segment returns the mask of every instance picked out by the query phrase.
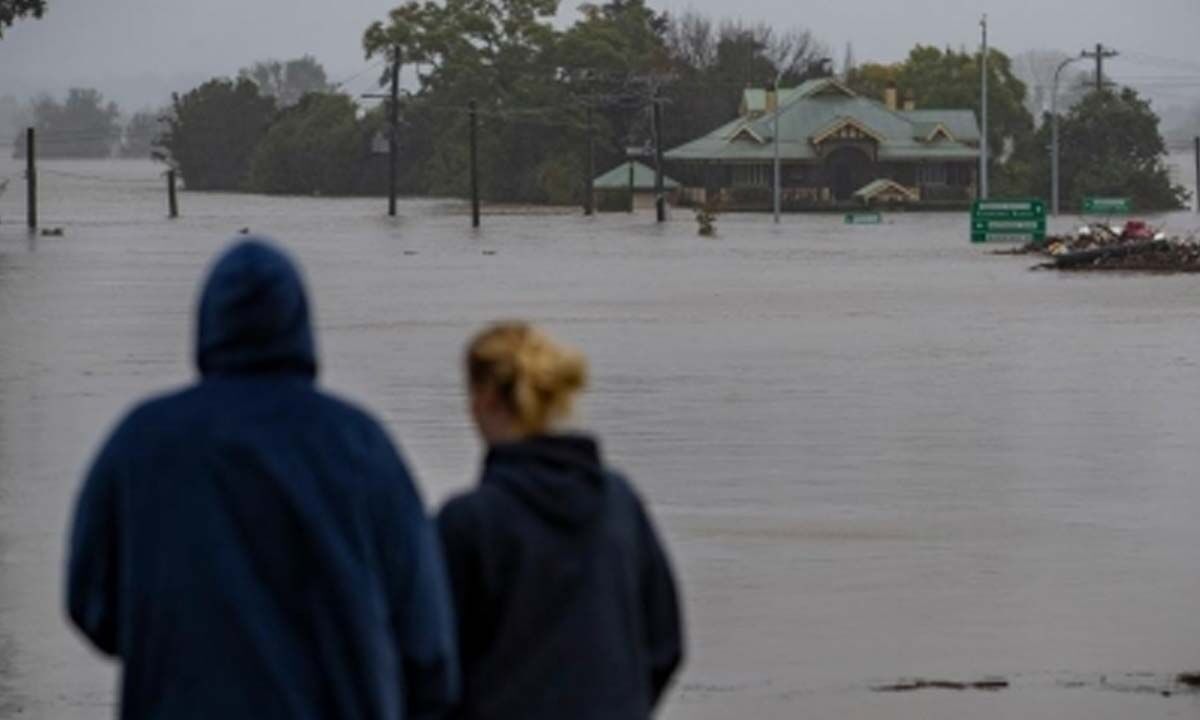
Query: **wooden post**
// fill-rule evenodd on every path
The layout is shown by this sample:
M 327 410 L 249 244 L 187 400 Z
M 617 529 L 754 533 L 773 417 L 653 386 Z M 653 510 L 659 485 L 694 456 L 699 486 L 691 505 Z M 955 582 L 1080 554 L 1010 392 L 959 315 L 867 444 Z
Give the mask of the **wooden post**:
M 585 196 L 584 210 L 585 216 L 591 216 L 594 212 L 594 178 L 595 174 L 593 110 L 592 104 L 589 99 L 586 112 L 587 138 L 587 161 L 585 170 L 587 174 L 585 185 Z
M 170 168 L 167 172 L 169 211 L 169 218 L 174 219 L 179 218 L 176 187 L 176 171 Z
M 629 181 L 628 185 L 629 191 L 629 212 L 634 213 L 636 208 L 635 207 L 635 160 L 631 158 L 629 161 L 629 170 L 628 175 Z
M 1195 137 L 1195 153 L 1196 175 L 1196 209 L 1198 214 L 1200 214 L 1200 136 Z
M 26 137 L 26 150 L 27 168 L 26 172 L 27 182 L 27 223 L 30 231 L 36 230 L 38 225 L 37 208 L 37 187 L 35 131 L 34 127 L 28 127 Z
M 659 224 L 666 220 L 663 169 L 661 100 L 656 96 L 653 100 L 653 119 L 655 150 L 655 184 L 656 206 L 656 220 Z
M 398 163 L 399 89 L 400 47 L 396 45 L 393 49 L 393 61 L 391 71 L 390 109 L 389 116 L 390 123 L 389 144 L 389 199 L 388 212 L 389 216 L 395 217 L 397 213 L 397 181 Z
M 473 98 L 469 101 L 470 149 L 470 186 L 472 210 L 472 227 L 478 228 L 480 224 L 479 191 L 477 154 L 477 104 Z

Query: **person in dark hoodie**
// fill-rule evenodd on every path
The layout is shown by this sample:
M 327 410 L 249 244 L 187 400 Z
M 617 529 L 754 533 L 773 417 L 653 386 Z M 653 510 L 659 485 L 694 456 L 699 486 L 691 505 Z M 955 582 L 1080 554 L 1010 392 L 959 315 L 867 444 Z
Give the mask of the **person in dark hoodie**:
M 314 388 L 317 363 L 305 289 L 293 263 L 268 243 L 250 238 L 227 251 L 212 269 L 199 301 L 196 358 L 202 379 L 186 390 L 141 404 L 120 423 L 89 470 L 77 503 L 69 546 L 67 594 L 68 616 L 99 650 L 123 662 L 119 711 L 122 718 L 257 718 L 383 720 L 437 716 L 457 698 L 459 681 L 451 603 L 437 536 L 405 466 L 381 427 L 363 412 Z
M 562 719 L 641 720 L 650 716 L 683 658 L 683 630 L 678 596 L 668 559 L 643 504 L 623 476 L 605 466 L 594 438 L 553 431 L 569 413 L 572 399 L 586 382 L 586 360 L 525 323 L 504 323 L 485 330 L 469 344 L 466 361 L 472 417 L 488 447 L 480 486 L 446 504 L 438 518 L 457 611 L 464 690 L 461 704 L 450 716 L 459 720 L 513 720 Z

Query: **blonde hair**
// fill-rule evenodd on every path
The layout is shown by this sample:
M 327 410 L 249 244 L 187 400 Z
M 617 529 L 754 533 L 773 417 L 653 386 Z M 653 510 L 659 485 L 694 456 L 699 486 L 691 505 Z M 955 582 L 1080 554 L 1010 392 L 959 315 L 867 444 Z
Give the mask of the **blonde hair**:
M 466 353 L 466 370 L 471 389 L 493 388 L 516 420 L 521 430 L 529 434 L 541 434 L 570 415 L 575 396 L 587 384 L 587 361 L 579 351 L 558 344 L 542 331 L 526 322 L 498 322 L 477 334 L 468 345 Z

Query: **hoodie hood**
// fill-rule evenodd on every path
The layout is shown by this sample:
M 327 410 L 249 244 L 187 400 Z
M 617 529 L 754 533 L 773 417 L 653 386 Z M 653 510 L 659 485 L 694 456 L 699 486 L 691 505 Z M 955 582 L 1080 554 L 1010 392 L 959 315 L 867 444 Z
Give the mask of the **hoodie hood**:
M 265 238 L 251 238 L 239 242 L 223 254 L 210 271 L 200 299 L 197 320 L 196 362 L 202 375 L 273 374 L 300 374 L 312 379 L 317 373 L 317 360 L 306 291 L 295 264 Z
M 603 507 L 608 485 L 607 474 L 602 463 L 597 443 L 591 438 L 580 435 L 561 435 L 557 436 L 541 436 L 495 446 L 487 452 L 483 477 L 483 483 L 502 485 L 552 524 L 571 529 L 579 529 L 591 524 Z

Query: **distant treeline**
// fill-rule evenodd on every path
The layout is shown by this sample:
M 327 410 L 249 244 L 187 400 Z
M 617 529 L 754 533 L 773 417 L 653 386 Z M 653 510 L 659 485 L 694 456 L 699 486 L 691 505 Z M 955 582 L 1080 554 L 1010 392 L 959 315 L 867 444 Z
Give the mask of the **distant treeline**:
M 398 110 L 399 186 L 404 194 L 462 196 L 469 190 L 469 105 L 477 107 L 480 187 L 484 199 L 505 202 L 568 203 L 581 201 L 588 172 L 588 140 L 593 138 L 597 174 L 622 162 L 631 148 L 643 152 L 653 142 L 652 106 L 662 108 L 661 141 L 666 149 L 701 136 L 735 117 L 745 87 L 789 86 L 835 72 L 856 92 L 878 99 L 890 84 L 921 107 L 980 110 L 980 54 L 918 45 L 902 63 L 856 63 L 850 47 L 837 68 L 812 31 L 714 20 L 692 11 L 677 15 L 656 12 L 640 0 L 581 5 L 578 19 L 566 28 L 553 25 L 558 0 L 447 0 L 440 4 L 409 1 L 366 30 L 363 45 L 383 88 L 391 61 L 398 56 L 406 79 L 416 75 L 416 88 L 403 94 Z M 173 100 L 162 113 L 139 113 L 122 131 L 116 108 L 93 91 L 73 91 L 62 106 L 46 98 L 34 106 L 43 154 L 106 155 L 113 152 L 144 156 L 153 141 L 160 157 L 179 169 L 188 188 L 298 194 L 377 194 L 386 188 L 389 103 L 372 101 L 366 108 L 328 83 L 323 69 L 312 57 L 285 62 L 266 61 L 241 71 L 237 79 L 215 78 Z M 1159 121 L 1147 102 L 1130 89 L 1089 93 L 1076 88 L 1062 97 L 1062 195 L 1068 204 L 1087 194 L 1128 195 L 1143 209 L 1178 207 L 1186 195 L 1168 181 Z M 1061 61 L 1054 53 L 1025 53 L 1015 61 L 996 49 L 988 55 L 992 192 L 997 195 L 1045 197 L 1049 192 L 1048 123 L 1034 116 L 1045 99 L 1042 77 Z

